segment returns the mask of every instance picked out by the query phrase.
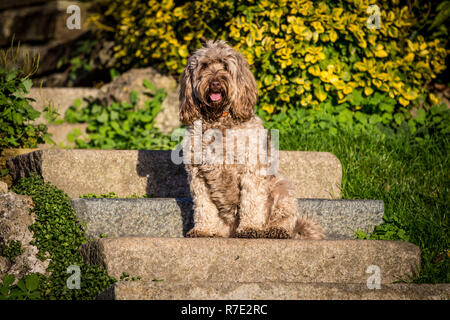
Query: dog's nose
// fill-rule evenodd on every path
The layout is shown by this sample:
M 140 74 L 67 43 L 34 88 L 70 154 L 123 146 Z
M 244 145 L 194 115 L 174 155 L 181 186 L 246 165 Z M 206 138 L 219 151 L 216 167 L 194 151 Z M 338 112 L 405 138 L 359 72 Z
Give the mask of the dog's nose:
M 214 90 L 219 90 L 220 88 L 220 82 L 218 81 L 213 81 L 211 84 L 211 89 Z

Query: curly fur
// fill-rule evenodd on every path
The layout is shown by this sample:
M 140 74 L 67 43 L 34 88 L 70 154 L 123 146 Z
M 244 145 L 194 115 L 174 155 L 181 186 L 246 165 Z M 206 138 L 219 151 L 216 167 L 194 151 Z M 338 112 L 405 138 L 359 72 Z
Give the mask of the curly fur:
M 267 168 L 268 164 L 259 159 L 255 162 L 235 163 L 212 163 L 205 159 L 197 164 L 192 161 L 186 164 L 191 192 L 194 202 L 194 227 L 186 236 L 199 237 L 289 238 L 314 239 L 323 239 L 322 228 L 312 220 L 299 215 L 295 197 L 288 181 L 278 174 L 270 175 L 262 174 L 261 168 Z M 228 129 L 243 129 L 258 130 L 263 129 L 262 121 L 254 114 L 254 107 L 257 101 L 257 88 L 255 80 L 244 57 L 223 41 L 207 41 L 205 46 L 195 52 L 189 59 L 180 80 L 180 118 L 182 123 L 189 125 L 187 132 L 189 143 L 198 138 L 194 128 L 194 121 L 201 120 L 201 134 L 212 128 L 223 135 L 223 150 L 215 150 L 212 155 L 222 152 L 226 154 L 226 137 Z M 206 151 L 215 138 L 201 139 L 202 152 Z M 249 148 L 245 149 L 248 154 L 254 154 L 259 151 Z M 237 145 L 231 149 L 237 154 Z M 187 158 L 192 159 L 193 154 L 188 154 Z

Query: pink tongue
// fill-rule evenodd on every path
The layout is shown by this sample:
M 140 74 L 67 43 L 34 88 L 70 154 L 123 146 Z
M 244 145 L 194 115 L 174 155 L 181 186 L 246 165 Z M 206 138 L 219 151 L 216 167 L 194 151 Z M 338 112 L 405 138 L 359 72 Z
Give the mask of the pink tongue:
M 215 102 L 215 101 L 219 101 L 221 98 L 221 93 L 211 93 L 210 96 L 211 100 Z

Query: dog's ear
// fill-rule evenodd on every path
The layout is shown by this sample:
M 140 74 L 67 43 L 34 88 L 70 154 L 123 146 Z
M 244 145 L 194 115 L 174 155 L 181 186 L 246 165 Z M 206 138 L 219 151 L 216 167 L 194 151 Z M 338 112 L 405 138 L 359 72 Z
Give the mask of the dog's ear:
M 188 61 L 187 65 L 184 70 L 180 78 L 180 87 L 179 102 L 180 120 L 182 124 L 191 124 L 200 117 L 199 111 L 196 107 L 194 101 L 192 86 L 192 73 L 195 68 L 196 60 L 191 57 Z
M 241 121 L 247 121 L 253 116 L 254 112 L 254 108 L 256 104 L 257 100 L 257 88 L 255 79 L 249 67 L 248 63 L 243 56 L 238 53 L 236 55 L 237 66 L 236 71 L 236 88 L 237 92 L 235 100 L 231 110 L 232 116 Z

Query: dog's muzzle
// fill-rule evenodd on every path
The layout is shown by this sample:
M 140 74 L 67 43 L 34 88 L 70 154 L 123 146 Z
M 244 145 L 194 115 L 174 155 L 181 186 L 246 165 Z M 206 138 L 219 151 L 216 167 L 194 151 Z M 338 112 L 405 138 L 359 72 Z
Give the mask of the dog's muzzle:
M 212 81 L 210 87 L 209 99 L 214 103 L 220 102 L 223 98 L 221 85 L 219 81 Z

